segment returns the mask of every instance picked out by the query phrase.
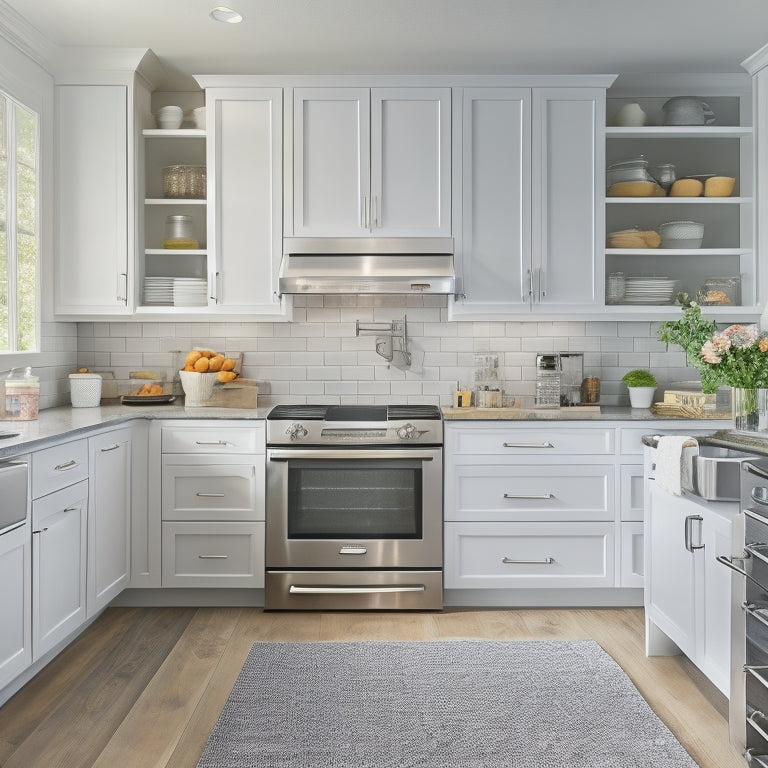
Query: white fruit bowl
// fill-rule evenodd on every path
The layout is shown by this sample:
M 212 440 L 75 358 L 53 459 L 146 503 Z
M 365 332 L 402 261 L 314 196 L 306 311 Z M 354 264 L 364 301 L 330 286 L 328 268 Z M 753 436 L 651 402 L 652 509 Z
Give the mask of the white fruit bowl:
M 659 234 L 661 238 L 661 248 L 700 248 L 702 243 L 704 234 L 704 225 L 693 221 L 676 221 L 662 224 L 659 228 Z

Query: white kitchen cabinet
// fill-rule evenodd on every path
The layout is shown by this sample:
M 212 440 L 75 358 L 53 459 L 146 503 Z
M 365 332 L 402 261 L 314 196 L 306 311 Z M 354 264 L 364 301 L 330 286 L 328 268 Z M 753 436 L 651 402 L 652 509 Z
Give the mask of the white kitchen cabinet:
M 0 593 L 0 613 L 3 617 L 3 627 L 0 633 L 0 690 L 32 663 L 32 549 L 29 521 L 25 524 L 0 537 L 0 582 L 4 586 Z
M 124 85 L 60 85 L 56 87 L 56 163 L 54 312 L 58 315 L 126 314 L 132 311 L 129 253 L 129 210 L 132 206 L 128 185 L 128 135 L 129 117 L 128 88 Z
M 209 253 L 208 275 L 211 311 L 283 316 L 287 305 L 277 297 L 277 277 L 282 254 L 283 144 L 283 94 L 281 88 L 211 88 L 206 90 L 209 139 L 207 159 L 210 198 L 208 213 Z
M 704 240 L 699 248 L 605 248 L 605 275 L 620 271 L 627 277 L 666 276 L 678 281 L 677 289 L 694 297 L 709 278 L 736 277 L 740 282 L 740 290 L 734 303 L 707 307 L 706 312 L 716 317 L 733 316 L 736 305 L 739 319 L 759 313 L 762 304 L 753 231 L 755 196 L 754 148 L 751 82 L 747 75 L 732 74 L 701 77 L 679 75 L 674 78 L 620 78 L 607 94 L 606 165 L 640 157 L 647 161 L 649 174 L 654 175 L 659 164 L 673 164 L 677 178 L 700 174 L 732 176 L 736 179 L 735 189 L 730 197 L 619 197 L 611 195 L 606 181 L 606 233 L 633 228 L 658 231 L 661 224 L 672 221 L 694 221 L 704 224 Z M 693 92 L 710 106 L 716 116 L 711 125 L 665 126 L 662 106 L 668 98 Z M 661 304 L 641 306 L 619 301 L 610 308 L 610 314 L 657 317 L 678 316 L 679 308 L 664 308 Z M 619 108 L 630 102 L 637 102 L 646 114 L 646 125 L 635 127 L 616 126 L 614 117 Z
M 293 91 L 293 193 L 291 199 L 293 237 L 383 237 L 401 236 L 446 237 L 451 235 L 451 88 L 340 88 L 302 87 Z
M 78 628 L 86 619 L 87 530 L 88 500 L 88 481 L 82 481 L 34 500 L 32 504 L 33 566 L 32 608 L 33 612 L 33 660 L 37 660 Z
M 677 649 L 689 657 L 727 697 L 729 689 L 730 661 L 730 571 L 717 563 L 716 557 L 722 555 L 731 556 L 731 538 L 732 517 L 737 513 L 738 503 L 720 502 L 700 503 L 687 496 L 672 496 L 650 479 L 647 485 L 646 498 L 645 539 L 647 543 L 645 560 L 646 582 L 646 651 L 649 656 L 673 653 Z
M 123 428 L 88 438 L 90 476 L 89 481 L 87 610 L 89 618 L 103 608 L 128 585 L 130 577 L 130 535 L 132 496 L 131 473 L 131 428 Z
M 598 289 L 602 286 L 602 250 L 598 247 L 597 232 L 602 232 L 604 209 L 596 180 L 602 178 L 605 93 L 604 87 L 494 88 L 455 89 L 457 131 L 461 157 L 460 172 L 454 173 L 456 197 L 461 200 L 461 219 L 457 226 L 457 256 L 462 281 L 459 300 L 451 307 L 454 317 L 595 310 Z

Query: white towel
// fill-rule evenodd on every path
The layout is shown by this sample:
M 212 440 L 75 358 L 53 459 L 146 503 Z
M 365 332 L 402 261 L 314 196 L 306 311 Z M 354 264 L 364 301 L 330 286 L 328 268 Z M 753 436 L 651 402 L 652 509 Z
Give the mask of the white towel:
M 683 488 L 690 485 L 692 457 L 698 453 L 698 443 L 694 437 L 680 435 L 659 436 L 657 445 L 655 478 L 660 487 L 674 495 L 681 496 Z

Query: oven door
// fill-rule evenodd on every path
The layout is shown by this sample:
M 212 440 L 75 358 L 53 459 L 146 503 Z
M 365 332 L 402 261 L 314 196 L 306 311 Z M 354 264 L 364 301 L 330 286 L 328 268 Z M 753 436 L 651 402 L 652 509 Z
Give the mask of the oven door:
M 438 448 L 382 449 L 289 449 L 273 448 L 267 450 L 266 568 L 376 569 L 397 568 L 438 569 L 442 567 L 442 450 Z

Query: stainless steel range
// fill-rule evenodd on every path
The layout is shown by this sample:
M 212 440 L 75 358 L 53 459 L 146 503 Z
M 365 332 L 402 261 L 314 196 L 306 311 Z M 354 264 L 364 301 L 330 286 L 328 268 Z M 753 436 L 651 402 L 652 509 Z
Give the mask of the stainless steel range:
M 276 407 L 267 415 L 266 575 L 265 608 L 269 610 L 359 609 L 433 610 L 442 608 L 442 447 L 443 437 L 441 412 L 437 406 L 357 406 L 285 405 Z

